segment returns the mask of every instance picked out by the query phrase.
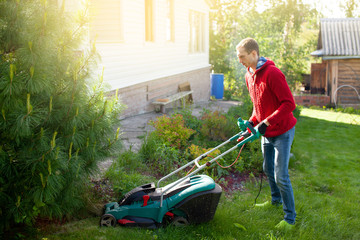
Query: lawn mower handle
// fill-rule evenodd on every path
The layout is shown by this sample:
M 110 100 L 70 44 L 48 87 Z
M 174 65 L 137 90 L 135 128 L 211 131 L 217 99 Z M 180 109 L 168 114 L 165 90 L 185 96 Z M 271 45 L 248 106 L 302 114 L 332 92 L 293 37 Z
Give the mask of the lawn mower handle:
M 243 118 L 239 117 L 238 120 L 238 124 L 239 128 L 243 131 L 245 131 L 249 129 L 251 133 L 255 135 L 256 134 L 256 130 L 250 122 L 245 120 L 245 121 L 241 119 Z
M 259 138 L 261 135 L 256 126 L 255 128 L 247 121 L 243 121 L 240 117 L 238 120 L 238 125 L 242 131 L 227 140 L 214 148 L 201 155 L 195 159 L 186 164 L 160 179 L 157 183 L 157 188 L 159 188 L 162 181 L 170 177 L 194 163 L 198 168 L 192 172 L 184 177 L 179 179 L 173 183 L 166 186 L 170 186 L 162 191 L 160 203 L 160 207 L 162 207 L 163 199 L 164 194 L 177 185 L 181 183 L 191 176 L 205 168 L 207 166 L 223 156 L 236 149 L 239 148 L 247 142 L 251 142 Z M 237 144 L 231 148 L 207 162 L 199 166 L 199 161 L 205 158 L 212 152 L 216 150 L 230 142 L 236 140 L 246 131 L 248 131 L 249 128 L 251 135 L 242 140 Z

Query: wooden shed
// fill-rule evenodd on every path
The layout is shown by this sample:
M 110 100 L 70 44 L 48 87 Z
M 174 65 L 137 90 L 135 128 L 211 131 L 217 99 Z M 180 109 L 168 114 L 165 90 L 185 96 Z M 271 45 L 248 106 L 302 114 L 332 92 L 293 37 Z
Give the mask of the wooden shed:
M 330 96 L 330 100 L 332 104 L 340 105 L 344 107 L 352 106 L 353 107 L 360 108 L 360 22 L 360 18 L 344 18 L 328 19 L 320 19 L 320 27 L 317 50 L 310 54 L 322 58 L 322 63 L 313 63 L 311 67 L 310 90 L 312 94 L 324 94 Z

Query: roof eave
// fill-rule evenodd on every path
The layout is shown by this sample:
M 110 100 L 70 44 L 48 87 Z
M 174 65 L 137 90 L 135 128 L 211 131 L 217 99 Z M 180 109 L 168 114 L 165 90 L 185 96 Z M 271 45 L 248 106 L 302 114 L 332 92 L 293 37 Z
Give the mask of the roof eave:
M 360 59 L 360 56 L 336 56 L 326 55 L 321 57 L 323 58 L 321 59 L 326 60 L 335 60 L 350 59 Z
M 315 51 L 310 54 L 312 56 L 318 57 L 322 57 L 324 52 L 323 49 L 319 49 Z

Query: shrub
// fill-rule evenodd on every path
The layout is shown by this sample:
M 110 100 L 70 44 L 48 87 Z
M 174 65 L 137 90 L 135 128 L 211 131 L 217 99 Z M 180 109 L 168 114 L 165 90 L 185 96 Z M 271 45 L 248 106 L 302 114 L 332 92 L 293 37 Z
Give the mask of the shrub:
M 228 170 L 223 168 L 216 164 L 216 162 L 210 166 L 206 168 L 205 169 L 205 174 L 212 176 L 215 180 L 223 176 L 228 174 Z M 192 144 L 188 149 L 190 156 L 194 159 L 207 152 L 211 150 L 213 148 L 208 148 L 208 149 Z M 199 160 L 199 164 L 205 164 L 205 163 L 210 161 L 222 153 L 219 149 L 216 149 L 205 158 L 200 161 Z M 218 163 L 222 165 L 226 164 L 223 158 L 221 158 L 217 160 Z
M 179 115 L 180 113 L 183 117 L 185 125 L 185 127 L 193 130 L 197 132 L 201 131 L 200 130 L 201 124 L 201 120 L 200 120 L 195 116 L 192 115 L 192 110 L 189 108 L 185 108 L 178 112 Z M 175 114 L 177 114 L 176 112 Z
M 247 119 L 251 116 L 248 116 L 247 111 L 245 106 L 241 105 L 238 105 L 230 107 L 226 115 L 228 116 L 226 117 L 237 119 L 240 117 L 244 119 Z M 236 123 L 235 124 L 236 126 Z
M 155 127 L 155 131 L 153 133 L 159 139 L 163 141 L 163 143 L 169 144 L 171 147 L 175 147 L 179 149 L 183 147 L 187 144 L 187 140 L 189 139 L 191 135 L 195 133 L 195 131 L 186 127 L 185 128 L 185 124 L 182 114 L 176 114 L 169 117 L 165 115 L 157 118 L 156 121 L 151 121 L 150 124 Z
M 231 100 L 233 93 L 231 90 L 225 89 L 224 92 L 224 99 L 228 101 L 229 100 Z
M 325 107 L 328 109 L 334 109 L 336 107 L 334 103 L 328 103 Z
M 224 126 L 227 125 L 227 120 L 225 116 L 218 111 L 213 111 L 215 112 L 206 112 L 202 115 L 201 119 L 203 123 L 200 130 L 201 134 L 205 137 L 210 140 L 222 140 L 222 141 L 227 139 L 227 137 L 224 131 Z
M 119 122 L 118 116 L 122 108 L 116 98 L 110 100 L 105 97 L 103 83 L 97 83 L 92 87 L 89 82 L 91 74 L 91 69 L 95 68 L 96 52 L 94 48 L 78 53 L 83 36 L 86 21 L 82 18 L 76 24 L 67 14 L 52 3 L 46 4 L 46 1 L 0 1 L 1 26 L 0 43 L 1 62 L 0 67 L 0 173 L 0 231 L 6 226 L 8 227 L 15 223 L 30 223 L 37 217 L 60 218 L 74 214 L 84 204 L 82 196 L 88 176 L 98 170 L 97 164 L 119 149 L 118 132 L 114 130 Z
M 323 109 L 319 106 L 313 105 L 308 108 L 312 109 L 317 110 Z
M 245 146 L 241 155 L 241 161 L 243 162 L 241 168 L 242 169 L 246 171 L 255 172 L 259 172 L 262 170 L 262 166 L 263 160 L 261 148 L 259 141 L 254 141 L 256 142 L 249 143 Z
M 211 150 L 213 148 L 209 148 L 207 149 L 193 144 L 187 149 L 191 157 L 194 159 L 201 155 L 202 154 L 207 152 Z M 216 150 L 215 150 L 207 157 L 202 160 L 202 164 L 206 162 L 211 160 L 213 158 L 220 154 L 220 150 L 218 149 Z
M 346 107 L 344 110 L 345 113 L 350 113 L 351 114 L 355 113 L 355 109 L 352 107 Z
M 298 119 L 301 113 L 302 107 L 303 106 L 296 105 L 296 107 L 294 111 L 293 112 L 294 117 L 297 119 Z
M 159 140 L 158 133 L 152 132 L 145 138 L 139 152 L 143 162 L 148 165 L 148 169 L 150 169 L 153 175 L 159 175 L 163 176 L 169 173 L 180 166 L 183 162 L 186 157 L 182 153 L 179 149 L 171 146 L 163 140 Z
M 344 108 L 340 107 L 338 107 L 334 110 L 337 112 L 344 112 Z
M 118 200 L 129 191 L 138 186 L 154 181 L 154 177 L 149 176 L 144 174 L 148 168 L 144 163 L 141 158 L 141 154 L 134 152 L 130 149 L 120 154 L 116 161 L 114 161 L 110 168 L 107 171 L 105 175 L 110 181 L 113 187 L 116 196 Z
M 230 107 L 227 113 L 226 112 L 227 123 L 224 127 L 224 133 L 225 131 L 227 137 L 229 138 L 239 132 L 240 130 L 237 124 L 238 118 L 240 117 L 245 120 L 249 119 L 250 115 L 248 113 L 249 104 L 252 104 L 248 102 L 239 105 Z
M 157 136 L 151 133 L 149 133 L 143 140 L 143 142 L 139 150 L 139 152 L 140 156 L 144 163 L 145 162 L 151 162 L 155 160 L 156 160 L 156 151 L 162 144 L 162 140 L 161 143 Z

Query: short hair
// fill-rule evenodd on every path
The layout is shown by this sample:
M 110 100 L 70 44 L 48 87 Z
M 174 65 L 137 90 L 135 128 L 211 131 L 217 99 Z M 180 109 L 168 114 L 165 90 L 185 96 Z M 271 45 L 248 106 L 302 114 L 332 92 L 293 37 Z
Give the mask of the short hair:
M 241 40 L 239 44 L 236 47 L 236 49 L 239 49 L 240 47 L 244 47 L 244 48 L 249 55 L 254 49 L 257 53 L 259 57 L 259 46 L 255 39 L 251 38 L 246 38 L 242 40 Z

